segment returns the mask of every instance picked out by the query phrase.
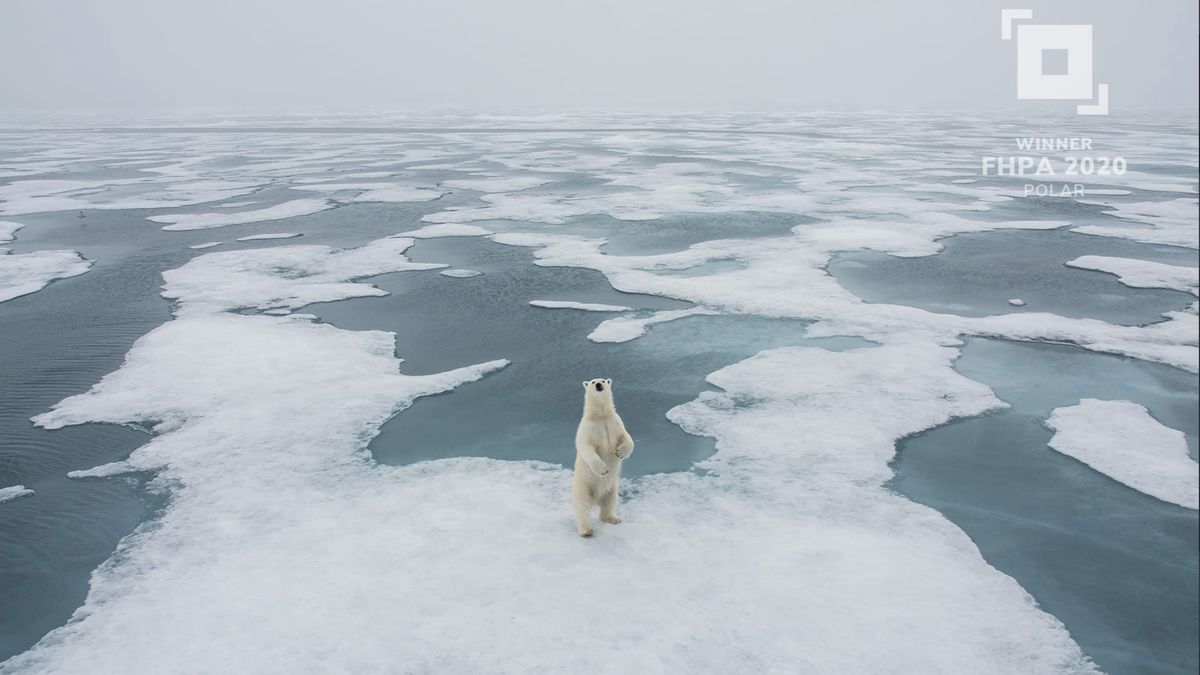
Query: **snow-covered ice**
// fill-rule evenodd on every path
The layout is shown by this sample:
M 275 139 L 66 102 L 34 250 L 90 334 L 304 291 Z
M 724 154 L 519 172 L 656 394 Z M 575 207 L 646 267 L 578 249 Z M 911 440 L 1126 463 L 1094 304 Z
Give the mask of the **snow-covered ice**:
M 311 214 L 332 208 L 335 204 L 329 199 L 298 199 L 268 207 L 249 211 L 190 214 L 175 214 L 150 216 L 146 219 L 159 223 L 167 223 L 162 230 L 179 231 L 214 228 L 284 219 Z
M 625 342 L 635 339 L 644 335 L 648 327 L 655 324 L 691 316 L 716 314 L 718 312 L 702 307 L 674 310 L 666 310 L 639 317 L 627 316 L 617 317 L 606 320 L 600 324 L 588 335 L 588 339 L 597 342 Z
M 630 311 L 631 307 L 599 303 L 586 303 L 571 301 L 537 300 L 532 300 L 528 303 L 533 306 L 551 309 L 574 309 L 583 311 L 604 312 L 617 312 Z
M 22 485 L 16 485 L 7 487 L 0 488 L 0 503 L 11 501 L 21 497 L 32 495 L 35 491 Z
M 1129 401 L 1108 401 L 1084 398 L 1078 405 L 1055 409 L 1045 424 L 1056 433 L 1049 442 L 1050 447 L 1064 454 L 1075 458 L 1117 481 L 1158 499 L 1192 509 L 1200 507 L 1200 474 L 1197 463 L 1190 458 L 1184 433 L 1161 424 L 1151 416 L 1145 407 Z
M 281 233 L 266 233 L 246 236 L 237 238 L 237 241 L 244 242 L 265 240 L 288 239 L 302 236 L 302 233 L 286 232 Z
M 453 278 L 470 278 L 482 275 L 483 273 L 476 270 L 462 269 L 447 269 L 440 272 L 441 275 Z
M 8 248 L 0 247 L 0 302 L 39 291 L 53 281 L 80 275 L 88 271 L 91 266 L 90 262 L 74 251 L 61 250 L 39 251 L 22 254 L 11 253 Z
M 1067 266 L 1110 273 L 1116 275 L 1121 283 L 1131 287 L 1148 288 L 1162 288 L 1189 292 L 1195 295 L 1200 295 L 1200 268 L 1179 266 L 1134 259 L 1090 255 L 1080 257 L 1066 262 Z
M 197 250 L 201 250 L 211 248 L 222 245 L 223 241 L 213 241 L 189 246 L 190 249 Z

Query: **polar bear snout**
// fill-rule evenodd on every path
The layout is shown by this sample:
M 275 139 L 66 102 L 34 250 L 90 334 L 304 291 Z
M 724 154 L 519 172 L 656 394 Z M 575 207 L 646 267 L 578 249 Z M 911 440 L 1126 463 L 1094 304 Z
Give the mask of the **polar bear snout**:
M 604 390 L 604 383 L 599 381 L 595 383 L 595 390 L 599 392 L 605 391 Z

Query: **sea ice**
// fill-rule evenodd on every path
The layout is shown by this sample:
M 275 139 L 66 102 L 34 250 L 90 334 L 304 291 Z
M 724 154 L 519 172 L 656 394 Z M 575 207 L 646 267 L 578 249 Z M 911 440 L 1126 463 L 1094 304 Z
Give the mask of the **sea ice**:
M 287 232 L 283 233 L 266 233 L 241 237 L 237 238 L 237 241 L 244 242 L 264 240 L 284 239 L 295 238 L 303 235 L 300 233 L 292 233 Z
M 0 488 L 0 503 L 11 501 L 18 498 L 34 494 L 35 491 L 22 485 L 15 485 L 10 487 Z
M 0 247 L 0 302 L 38 291 L 54 280 L 67 278 L 79 275 L 88 271 L 92 263 L 74 251 L 63 250 L 38 251 L 22 254 L 13 254 L 6 248 Z
M 420 228 L 402 233 L 398 236 L 412 237 L 420 239 L 429 238 L 454 237 L 467 237 L 489 235 L 493 232 L 475 225 L 461 224 L 439 224 L 424 226 Z
M 213 241 L 189 246 L 190 249 L 197 250 L 201 250 L 219 246 L 224 242 L 221 241 Z
M 1066 262 L 1068 266 L 1110 273 L 1116 275 L 1121 283 L 1131 287 L 1144 288 L 1164 288 L 1200 295 L 1200 269 L 1193 267 L 1186 267 L 1133 259 L 1103 256 L 1088 255 Z
M 482 275 L 482 272 L 466 269 L 447 269 L 440 272 L 441 275 L 454 278 L 470 278 Z
M 213 228 L 283 219 L 312 214 L 335 207 L 335 203 L 327 199 L 299 199 L 256 210 L 229 213 L 225 212 L 194 214 L 174 214 L 150 216 L 146 219 L 159 223 L 168 223 L 162 230 L 176 231 Z
M 528 303 L 533 306 L 552 309 L 574 309 L 583 311 L 604 312 L 617 312 L 630 311 L 632 308 L 624 306 L 596 303 L 585 303 L 570 301 L 536 300 L 532 300 Z
M 1152 417 L 1144 406 L 1128 401 L 1107 401 L 1083 398 L 1078 405 L 1055 409 L 1045 424 L 1056 433 L 1049 442 L 1051 448 L 1075 458 L 1117 481 L 1158 499 L 1196 510 L 1200 505 L 1200 475 L 1197 463 L 1189 457 L 1185 434 L 1165 426 Z
M 658 311 L 643 317 L 617 317 L 606 320 L 600 324 L 588 335 L 588 339 L 597 342 L 626 342 L 642 336 L 651 325 L 689 316 L 716 314 L 718 312 L 702 307 L 695 307 L 686 309 Z

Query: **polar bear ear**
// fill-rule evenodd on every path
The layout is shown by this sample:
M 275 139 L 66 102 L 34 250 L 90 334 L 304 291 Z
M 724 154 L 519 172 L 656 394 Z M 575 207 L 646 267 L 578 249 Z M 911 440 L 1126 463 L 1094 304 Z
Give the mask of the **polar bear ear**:
M 606 379 L 605 382 L 606 384 L 610 384 L 612 383 L 612 379 L 610 378 L 608 379 Z
M 589 382 L 585 380 L 585 381 L 582 382 L 582 386 L 586 389 L 588 386 Z

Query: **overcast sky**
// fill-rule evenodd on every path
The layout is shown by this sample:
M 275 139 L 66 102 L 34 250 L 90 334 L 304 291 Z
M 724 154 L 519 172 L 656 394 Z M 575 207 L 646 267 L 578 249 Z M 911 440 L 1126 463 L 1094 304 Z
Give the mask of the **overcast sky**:
M 1110 83 L 1112 108 L 1197 106 L 1197 4 L 1195 0 L 1009 0 L 828 0 L 824 3 L 791 0 L 261 0 L 0 0 L 0 110 L 327 109 L 466 107 L 501 109 L 529 107 L 787 109 L 846 107 L 990 108 L 1015 106 L 1015 44 L 998 39 L 1001 7 L 1031 7 L 1035 23 L 1094 24 L 1096 82 Z

